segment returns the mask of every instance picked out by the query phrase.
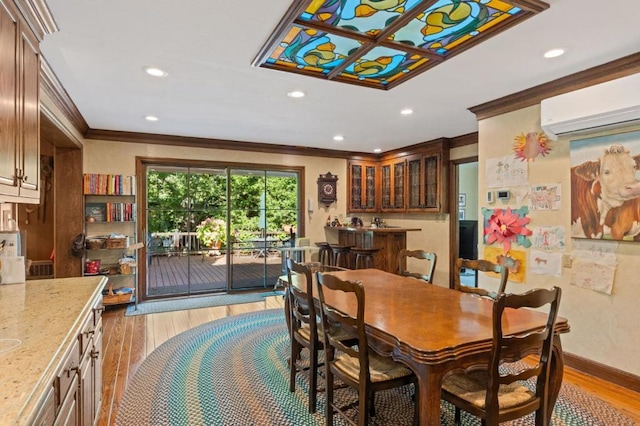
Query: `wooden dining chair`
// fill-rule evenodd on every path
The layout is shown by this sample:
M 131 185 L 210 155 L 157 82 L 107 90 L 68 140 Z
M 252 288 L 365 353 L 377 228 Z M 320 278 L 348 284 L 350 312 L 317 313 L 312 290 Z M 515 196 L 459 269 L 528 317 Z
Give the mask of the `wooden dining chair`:
M 302 349 L 306 348 L 309 352 L 309 412 L 313 414 L 316 410 L 317 391 L 318 358 L 318 352 L 323 349 L 322 328 L 319 322 L 314 303 L 312 281 L 313 276 L 311 270 L 307 265 L 295 262 L 293 258 L 287 258 L 287 276 L 288 282 L 286 288 L 287 299 L 286 306 L 287 324 L 289 328 L 291 344 L 290 367 L 290 392 L 295 392 L 296 374 L 299 370 L 298 363 Z M 325 272 L 345 270 L 342 268 L 322 265 L 315 268 Z M 303 281 L 303 285 L 297 286 L 291 284 L 293 274 L 298 274 Z
M 537 289 L 521 294 L 502 294 L 494 301 L 492 317 L 493 327 L 492 350 L 489 368 L 465 373 L 456 373 L 445 378 L 442 385 L 442 398 L 456 406 L 455 424 L 460 425 L 460 409 L 481 418 L 483 424 L 493 426 L 505 421 L 516 419 L 535 412 L 536 425 L 548 425 L 549 411 L 553 409 L 548 403 L 548 393 L 554 331 L 561 295 L 561 289 L 554 286 L 551 290 Z M 506 334 L 503 325 L 509 322 L 503 318 L 506 308 L 517 309 L 529 308 L 538 310 L 543 307 L 547 309 L 547 321 L 545 327 L 530 333 Z M 529 360 L 518 364 L 517 369 L 507 372 L 501 372 L 501 365 L 506 362 L 510 363 L 522 360 L 532 354 L 536 357 L 534 365 Z M 536 381 L 527 387 L 522 384 L 525 380 Z
M 398 255 L 398 270 L 400 275 L 422 279 L 428 283 L 432 283 L 437 259 L 436 253 L 424 251 L 425 250 L 410 250 L 402 249 Z M 406 270 L 406 266 L 407 258 L 413 258 L 429 261 L 428 272 L 426 273 L 411 272 Z
M 495 298 L 505 292 L 508 278 L 508 273 L 509 271 L 507 267 L 485 260 L 473 260 L 458 258 L 456 261 L 454 275 L 453 289 L 465 292 L 473 293 L 483 297 Z M 491 292 L 483 288 L 466 286 L 461 284 L 461 272 L 468 269 L 473 270 L 477 273 L 482 272 L 493 272 L 499 275 L 500 280 L 497 292 Z
M 346 408 L 351 408 L 353 403 L 344 408 L 334 403 L 333 396 L 335 377 L 347 385 L 358 390 L 358 426 L 368 425 L 370 417 L 375 415 L 375 392 L 402 386 L 414 383 L 417 387 L 417 378 L 408 367 L 388 357 L 381 356 L 369 349 L 364 320 L 365 302 L 365 290 L 359 282 L 344 281 L 330 274 L 316 273 L 317 289 L 324 332 L 326 391 L 326 425 L 333 425 L 334 409 L 350 423 L 355 424 L 345 412 Z M 354 294 L 357 305 L 357 312 L 355 318 L 328 305 L 324 296 L 330 292 Z M 345 341 L 344 334 L 357 339 L 357 341 Z M 417 423 L 417 413 L 413 423 Z

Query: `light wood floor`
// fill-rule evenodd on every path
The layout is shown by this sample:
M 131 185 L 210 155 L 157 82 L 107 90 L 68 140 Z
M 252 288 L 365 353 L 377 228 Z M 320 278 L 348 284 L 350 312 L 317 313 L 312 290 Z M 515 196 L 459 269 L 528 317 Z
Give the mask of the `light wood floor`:
M 124 317 L 124 307 L 111 308 L 104 313 L 103 321 L 104 327 L 103 350 L 103 400 L 98 425 L 113 425 L 122 398 L 128 382 L 144 359 L 158 346 L 170 338 L 193 327 L 216 319 L 247 312 L 283 307 L 282 297 L 270 297 L 261 302 L 156 314 Z M 583 374 L 566 367 L 564 381 L 575 385 L 609 403 L 623 412 L 640 425 L 640 394 L 597 378 Z

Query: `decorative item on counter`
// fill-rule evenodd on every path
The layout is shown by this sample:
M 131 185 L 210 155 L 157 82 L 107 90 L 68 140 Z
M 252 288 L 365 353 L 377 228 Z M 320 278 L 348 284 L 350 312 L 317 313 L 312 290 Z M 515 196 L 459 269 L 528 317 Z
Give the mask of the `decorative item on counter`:
M 361 219 L 357 217 L 352 217 L 351 220 L 351 225 L 355 227 L 362 227 L 363 225 L 363 223 Z
M 329 216 L 327 217 L 326 226 L 332 226 L 331 217 Z
M 0 257 L 0 284 L 9 284 L 24 283 L 26 277 L 25 260 L 24 256 L 7 257 Z

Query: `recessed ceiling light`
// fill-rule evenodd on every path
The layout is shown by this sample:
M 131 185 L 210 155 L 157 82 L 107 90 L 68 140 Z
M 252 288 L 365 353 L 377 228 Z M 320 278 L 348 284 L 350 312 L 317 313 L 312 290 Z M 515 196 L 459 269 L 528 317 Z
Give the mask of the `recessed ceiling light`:
M 377 148 L 372 151 L 375 153 L 381 153 L 382 151 L 382 149 L 381 148 Z
M 144 67 L 143 70 L 148 74 L 155 77 L 165 77 L 169 74 L 165 71 L 156 67 Z
M 343 141 L 344 139 L 345 138 L 341 135 L 335 135 L 333 138 L 334 141 Z
M 158 117 L 151 115 L 147 115 L 146 117 L 145 115 L 145 119 L 148 121 L 152 121 L 153 122 L 158 121 Z
M 411 115 L 413 112 L 413 110 L 409 108 L 404 108 L 406 109 L 401 110 L 401 114 L 404 115 Z
M 559 48 L 554 48 L 556 49 L 552 49 L 544 53 L 544 57 L 547 58 L 555 58 L 561 56 L 565 53 L 565 49 Z
M 287 97 L 288 96 L 292 98 L 301 98 L 305 96 L 305 94 L 303 91 L 295 90 L 297 91 L 292 91 L 287 93 Z

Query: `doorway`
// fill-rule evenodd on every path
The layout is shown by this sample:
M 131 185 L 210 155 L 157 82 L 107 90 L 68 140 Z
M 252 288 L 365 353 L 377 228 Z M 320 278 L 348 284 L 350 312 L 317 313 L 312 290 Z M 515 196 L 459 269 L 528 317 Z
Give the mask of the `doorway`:
M 142 164 L 139 175 L 144 179 L 143 205 L 137 209 L 143 216 L 139 219 L 147 241 L 140 283 L 142 300 L 203 294 L 223 293 L 272 288 L 282 273 L 281 246 L 290 244 L 291 234 L 287 231 L 298 227 L 301 174 L 300 170 L 263 166 L 239 167 L 233 164 L 169 162 L 150 162 Z
M 478 259 L 478 233 L 482 223 L 479 214 L 478 177 L 478 161 L 477 156 L 463 159 L 452 160 L 451 164 L 452 190 L 451 216 L 451 271 L 455 270 L 455 262 L 457 258 Z M 463 286 L 478 287 L 478 277 L 475 271 L 461 271 L 460 281 Z M 453 283 L 453 272 L 451 276 L 451 286 Z

